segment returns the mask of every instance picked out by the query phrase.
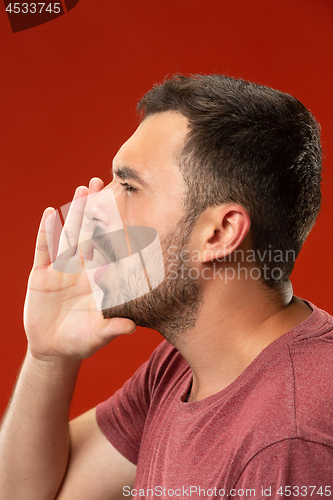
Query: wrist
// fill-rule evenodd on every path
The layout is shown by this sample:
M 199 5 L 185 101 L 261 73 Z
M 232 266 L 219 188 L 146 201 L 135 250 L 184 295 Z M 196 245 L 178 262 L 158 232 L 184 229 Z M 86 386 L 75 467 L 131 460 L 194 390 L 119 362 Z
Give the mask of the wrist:
M 51 355 L 43 355 L 36 353 L 28 347 L 25 360 L 25 364 L 43 374 L 43 373 L 48 374 L 50 371 L 53 375 L 57 374 L 62 375 L 76 375 L 79 370 L 82 360 Z

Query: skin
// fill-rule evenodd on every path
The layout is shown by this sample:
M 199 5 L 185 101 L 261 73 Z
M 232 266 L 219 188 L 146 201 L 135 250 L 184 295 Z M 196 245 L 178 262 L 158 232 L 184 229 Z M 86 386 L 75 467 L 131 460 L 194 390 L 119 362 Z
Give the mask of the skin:
M 226 204 L 209 208 L 197 217 L 195 223 L 183 232 L 185 184 L 178 166 L 178 159 L 188 132 L 188 122 L 180 113 L 168 112 L 150 116 L 144 120 L 133 135 L 121 148 L 114 159 L 114 170 L 128 166 L 136 170 L 145 181 L 144 186 L 133 179 L 116 176 L 106 190 L 112 187 L 124 225 L 147 225 L 157 230 L 165 252 L 170 242 L 175 242 L 188 251 L 187 269 L 198 269 L 198 278 L 189 283 L 193 292 L 187 297 L 192 304 L 190 325 L 185 322 L 181 307 L 176 311 L 177 329 L 168 327 L 168 322 L 159 317 L 159 328 L 184 356 L 192 369 L 193 380 L 189 401 L 197 401 L 220 391 L 231 383 L 267 345 L 312 314 L 310 308 L 292 294 L 291 284 L 287 283 L 272 292 L 257 280 L 236 279 L 228 281 L 214 277 L 214 264 L 219 259 L 219 269 L 225 273 L 221 260 L 237 249 L 250 249 L 250 219 L 246 210 L 238 204 Z M 122 497 L 122 485 L 134 485 L 136 468 L 114 449 L 99 430 L 93 409 L 72 422 L 68 430 L 68 412 L 74 386 L 81 360 L 90 356 L 117 336 L 132 332 L 136 327 L 130 317 L 109 317 L 118 311 L 104 312 L 105 318 L 95 308 L 86 274 L 60 273 L 54 270 L 47 249 L 45 221 L 54 209 L 47 209 L 43 216 L 38 236 L 34 266 L 29 279 L 24 318 L 28 344 L 28 350 L 14 394 L 1 428 L 0 451 L 0 489 L 5 499 L 46 500 L 108 500 Z M 104 183 L 95 177 L 88 186 L 77 188 L 75 198 L 78 202 L 80 217 L 69 218 L 66 224 L 74 239 L 79 235 L 84 210 L 90 224 L 97 226 L 106 233 L 112 229 L 112 216 L 100 202 Z M 163 294 L 157 297 L 156 306 L 163 308 Z M 176 293 L 185 285 L 181 278 L 176 284 Z M 82 198 L 89 194 L 94 195 L 86 206 Z M 122 185 L 124 181 L 138 190 L 134 192 Z M 75 309 L 81 310 L 79 323 Z M 150 319 L 145 313 L 142 324 Z M 76 259 L 76 255 L 69 255 L 67 259 Z M 132 310 L 133 320 L 138 311 Z M 93 249 L 86 248 L 87 256 Z

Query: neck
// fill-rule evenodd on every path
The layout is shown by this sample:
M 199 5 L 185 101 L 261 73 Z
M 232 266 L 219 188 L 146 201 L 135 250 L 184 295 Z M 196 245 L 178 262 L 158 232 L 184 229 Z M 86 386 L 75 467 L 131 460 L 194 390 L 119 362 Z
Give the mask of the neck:
M 233 382 L 260 353 L 265 347 L 303 321 L 311 314 L 311 309 L 301 300 L 293 296 L 291 283 L 289 282 L 273 292 L 264 285 L 256 283 L 230 285 L 227 290 L 218 291 L 213 287 L 205 289 L 204 298 L 200 307 L 194 327 L 176 340 L 174 344 L 184 357 L 190 366 L 193 374 L 193 381 L 189 401 L 199 400 L 219 392 Z

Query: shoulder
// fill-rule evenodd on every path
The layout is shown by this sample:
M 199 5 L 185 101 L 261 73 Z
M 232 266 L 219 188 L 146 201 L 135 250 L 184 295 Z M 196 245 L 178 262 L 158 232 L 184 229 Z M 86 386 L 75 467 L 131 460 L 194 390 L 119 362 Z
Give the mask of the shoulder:
M 333 397 L 332 386 L 330 382 L 333 371 L 333 317 L 326 312 L 309 303 L 313 311 L 309 317 L 290 331 L 275 341 L 266 348 L 265 368 L 269 364 L 271 369 L 275 371 L 274 377 L 278 375 L 280 380 L 292 380 L 294 390 L 304 397 L 314 393 L 318 388 L 327 393 L 327 396 Z
M 330 315 L 311 304 L 313 311 L 312 315 L 300 324 L 268 346 L 258 357 L 249 371 L 251 373 L 246 390 L 248 410 L 246 416 L 250 413 L 254 416 L 255 428 L 264 430 L 265 438 L 261 444 L 267 445 L 285 439 L 303 439 L 333 447 L 333 319 Z
M 308 439 L 314 439 L 332 446 L 333 436 L 333 317 L 311 304 L 313 311 L 312 315 L 303 323 L 294 329 L 294 335 L 288 343 L 288 347 L 293 378 L 293 383 L 295 414 L 298 435 Z
M 236 486 L 242 488 L 249 484 L 255 484 L 274 489 L 276 494 L 282 485 L 293 485 L 297 486 L 313 484 L 330 484 L 333 465 L 333 317 L 310 303 L 313 312 L 311 316 L 269 346 L 256 361 L 257 367 L 248 390 L 249 400 L 246 415 L 242 411 L 243 425 L 247 439 L 252 438 L 242 472 Z
M 251 450 L 255 453 L 274 443 L 287 439 L 304 439 L 333 447 L 333 317 L 311 305 L 313 312 L 309 318 L 268 346 L 241 375 L 233 385 L 228 404 L 234 413 L 233 426 L 242 426 L 242 434 L 251 439 L 255 436 Z
M 331 383 L 333 372 L 333 317 L 311 304 L 313 312 L 309 318 L 289 332 L 286 337 L 286 344 L 292 367 L 297 390 L 304 394 L 311 394 L 317 389 L 324 391 L 328 391 L 328 395 L 333 395 Z

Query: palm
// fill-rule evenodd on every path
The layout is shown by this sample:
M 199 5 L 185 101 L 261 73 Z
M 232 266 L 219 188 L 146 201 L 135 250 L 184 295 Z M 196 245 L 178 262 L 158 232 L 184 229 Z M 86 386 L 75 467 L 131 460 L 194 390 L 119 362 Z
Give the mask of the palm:
M 100 311 L 97 309 L 86 272 L 77 273 L 61 272 L 56 271 L 50 260 L 46 245 L 45 220 L 52 213 L 49 209 L 44 213 L 38 237 L 34 266 L 29 279 L 28 289 L 25 306 L 24 321 L 30 349 L 35 355 L 44 356 L 75 358 L 82 359 L 88 357 L 101 347 L 107 344 L 113 337 L 133 330 L 133 322 L 124 318 L 117 318 L 110 320 L 104 320 Z M 78 267 L 79 256 L 74 255 L 66 262 L 74 269 Z

